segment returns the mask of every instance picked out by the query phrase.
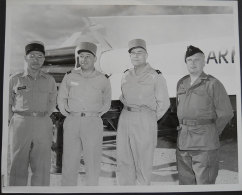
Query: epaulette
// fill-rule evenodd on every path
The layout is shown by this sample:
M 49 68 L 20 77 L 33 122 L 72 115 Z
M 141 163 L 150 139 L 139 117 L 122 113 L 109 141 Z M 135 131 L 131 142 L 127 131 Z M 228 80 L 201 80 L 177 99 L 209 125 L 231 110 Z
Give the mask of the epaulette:
M 188 75 L 187 75 L 183 77 L 178 81 L 177 86 L 177 91 L 179 86 L 185 79 L 186 79 L 190 76 Z
M 9 75 L 10 79 L 14 78 L 15 77 L 21 76 L 25 73 L 23 72 L 18 72 L 20 71 L 16 72 L 12 74 Z
M 158 74 L 162 74 L 160 70 L 155 70 Z
M 126 69 L 124 72 L 124 73 L 128 71 L 130 69 Z
M 112 74 L 109 75 L 105 74 L 105 77 L 108 79 L 111 75 Z
M 24 73 L 25 72 L 16 72 L 12 74 L 9 75 L 13 77 L 14 76 L 20 75 Z
M 217 79 L 213 76 L 208 74 L 207 77 L 207 79 L 211 80 L 212 79 Z

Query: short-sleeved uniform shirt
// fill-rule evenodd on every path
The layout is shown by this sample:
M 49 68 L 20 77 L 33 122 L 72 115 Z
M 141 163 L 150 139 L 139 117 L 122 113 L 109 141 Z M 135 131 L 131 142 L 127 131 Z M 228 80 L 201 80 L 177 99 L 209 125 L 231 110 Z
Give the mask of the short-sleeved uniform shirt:
M 121 86 L 122 94 L 120 98 L 121 102 L 125 105 L 131 107 L 145 107 L 151 109 L 156 113 L 158 121 L 165 113 L 170 106 L 170 102 L 167 88 L 166 81 L 162 74 L 158 70 L 158 72 L 154 69 L 148 64 L 147 64 L 141 74 L 136 75 L 134 69 L 127 70 L 124 75 L 121 82 Z
M 42 71 L 40 71 L 36 79 L 35 79 L 26 71 L 12 76 L 10 79 L 9 88 L 9 103 L 12 108 L 13 112 L 17 111 L 44 112 L 48 112 L 50 115 L 54 109 L 56 105 L 57 87 L 54 79 L 51 75 L 47 74 Z
M 111 103 L 111 87 L 110 80 L 102 73 L 96 70 L 91 74 L 87 76 L 83 75 L 81 70 L 77 70 L 73 69 L 71 72 L 65 75 L 59 89 L 59 93 L 57 99 L 59 108 L 62 114 L 66 116 L 71 112 L 78 113 L 83 112 L 98 113 L 103 114 L 109 110 Z

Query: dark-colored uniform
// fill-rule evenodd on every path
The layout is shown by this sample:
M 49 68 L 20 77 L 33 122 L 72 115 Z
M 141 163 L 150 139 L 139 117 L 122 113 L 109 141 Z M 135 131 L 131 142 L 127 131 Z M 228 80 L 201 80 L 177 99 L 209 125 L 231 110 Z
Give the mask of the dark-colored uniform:
M 224 87 L 221 82 L 212 76 L 202 73 L 198 79 L 191 85 L 190 84 L 191 80 L 189 75 L 182 78 L 177 85 L 177 113 L 180 124 L 178 129 L 177 152 L 177 162 L 179 178 L 179 184 L 214 184 L 218 173 L 219 164 L 218 153 L 218 149 L 220 146 L 219 137 L 226 125 L 233 116 L 233 110 L 228 96 Z
M 41 71 L 36 79 L 36 80 L 27 72 L 16 74 L 10 78 L 9 93 L 9 104 L 12 108 L 13 116 L 11 119 L 9 128 L 10 128 L 11 141 L 10 145 L 11 149 L 11 164 L 9 185 L 13 186 L 22 186 L 27 185 L 28 177 L 28 170 L 29 164 L 32 171 L 31 185 L 49 185 L 50 181 L 51 152 L 52 134 L 52 121 L 49 117 L 56 105 L 57 90 L 55 81 L 53 77 Z

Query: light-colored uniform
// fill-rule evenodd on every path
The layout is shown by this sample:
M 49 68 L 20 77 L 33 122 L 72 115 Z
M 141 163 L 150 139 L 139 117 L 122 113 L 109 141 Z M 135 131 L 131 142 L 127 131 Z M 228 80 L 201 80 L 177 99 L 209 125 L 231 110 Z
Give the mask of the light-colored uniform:
M 150 184 L 151 180 L 152 168 L 154 151 L 157 141 L 157 122 L 166 112 L 170 105 L 169 97 L 165 79 L 159 71 L 157 73 L 148 63 L 140 75 L 136 75 L 133 69 L 126 71 L 122 79 L 121 90 L 122 88 L 122 95 L 120 99 L 124 106 L 124 108 L 120 116 L 118 125 L 117 142 L 117 169 L 118 183 L 121 185 L 133 185 L 138 184 L 145 185 Z
M 49 185 L 50 181 L 51 152 L 52 134 L 52 129 L 53 125 L 50 116 L 56 105 L 57 88 L 53 77 L 41 71 L 40 72 L 36 80 L 27 72 L 16 74 L 10 78 L 9 91 L 9 103 L 10 107 L 14 113 L 10 121 L 10 134 L 11 162 L 9 185 L 18 186 L 22 186 L 27 185 L 28 177 L 28 168 L 30 164 L 32 172 L 31 185 Z
M 97 185 L 100 171 L 100 167 L 102 150 L 103 126 L 101 115 L 109 110 L 111 103 L 111 87 L 109 79 L 103 74 L 95 70 L 93 73 L 88 76 L 84 76 L 81 70 L 72 69 L 71 73 L 65 75 L 61 84 L 57 100 L 60 111 L 63 115 L 67 116 L 63 124 L 64 132 L 63 161 L 62 172 L 62 185 L 66 186 L 71 185 L 77 185 L 78 172 L 80 165 L 81 152 L 83 151 L 86 175 L 86 185 Z
M 191 85 L 190 84 L 191 80 L 189 75 L 185 76 L 178 82 L 177 89 L 177 113 L 180 124 L 177 142 L 177 158 L 179 178 L 180 184 L 214 184 L 218 173 L 218 149 L 220 146 L 219 137 L 226 125 L 233 116 L 233 110 L 228 96 L 222 83 L 215 78 L 203 72 L 197 80 Z

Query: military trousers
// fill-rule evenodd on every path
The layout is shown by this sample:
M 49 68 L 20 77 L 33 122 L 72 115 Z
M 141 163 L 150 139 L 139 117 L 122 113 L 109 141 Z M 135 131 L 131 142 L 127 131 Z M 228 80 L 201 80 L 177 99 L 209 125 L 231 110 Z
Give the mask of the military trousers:
M 86 185 L 98 185 L 99 176 L 100 172 L 100 167 L 102 152 L 103 124 L 101 117 L 87 117 L 75 116 L 69 115 L 65 120 L 63 125 L 64 131 L 63 153 L 62 168 L 62 180 L 61 182 L 63 186 L 76 186 L 78 182 L 78 176 L 80 165 L 81 152 L 83 153 L 85 172 L 86 181 Z
M 212 150 L 203 151 L 201 150 L 181 150 L 177 149 L 176 152 L 177 163 L 179 182 L 180 185 L 186 185 L 207 184 L 215 184 L 216 178 L 218 174 L 219 166 L 218 149 Z
M 31 181 L 31 186 L 48 186 L 50 183 L 51 152 L 52 135 L 52 128 L 53 128 L 51 119 L 47 116 L 43 117 L 39 117 L 23 116 L 14 114 L 10 122 L 9 128 L 10 132 L 10 154 L 11 162 L 9 182 L 9 186 L 25 186 L 28 184 L 29 166 L 32 172 Z
M 154 152 L 157 142 L 157 123 L 156 116 L 155 112 L 149 110 L 145 110 L 138 112 L 134 112 L 123 109 L 119 119 L 117 137 L 117 181 L 119 185 L 149 185 L 151 182 L 152 168 L 153 162 Z

